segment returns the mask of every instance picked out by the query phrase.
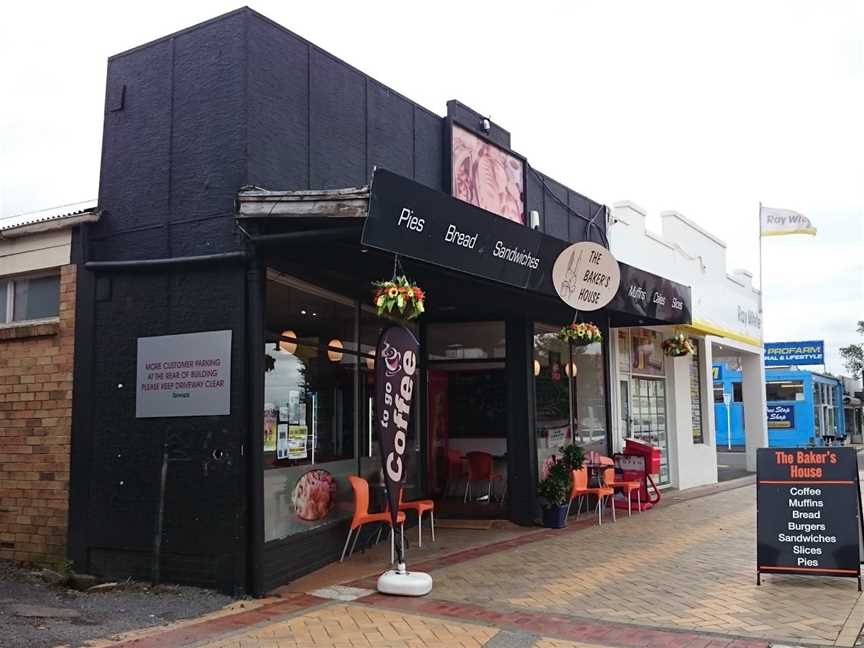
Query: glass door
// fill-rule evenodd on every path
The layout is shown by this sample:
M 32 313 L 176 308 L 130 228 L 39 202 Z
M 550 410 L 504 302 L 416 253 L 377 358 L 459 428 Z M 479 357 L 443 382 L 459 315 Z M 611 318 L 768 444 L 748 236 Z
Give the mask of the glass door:
M 661 458 L 660 483 L 668 483 L 670 479 L 668 459 L 668 439 L 666 423 L 665 396 L 665 379 L 647 378 L 633 376 L 630 382 L 632 393 L 630 401 L 630 436 L 636 440 L 661 448 Z

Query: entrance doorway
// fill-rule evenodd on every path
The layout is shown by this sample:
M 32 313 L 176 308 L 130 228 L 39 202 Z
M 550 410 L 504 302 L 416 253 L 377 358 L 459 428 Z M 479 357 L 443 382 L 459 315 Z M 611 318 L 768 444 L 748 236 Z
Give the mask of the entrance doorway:
M 488 518 L 507 517 L 507 405 L 503 322 L 430 325 L 428 333 L 429 362 L 428 377 L 428 460 L 429 488 L 436 500 L 436 514 L 442 517 L 471 518 Z
M 618 329 L 616 338 L 618 365 L 618 422 L 624 438 L 632 438 L 660 449 L 661 457 L 659 484 L 668 484 L 670 479 L 668 430 L 667 423 L 665 364 L 661 345 L 662 337 L 658 331 L 642 328 Z

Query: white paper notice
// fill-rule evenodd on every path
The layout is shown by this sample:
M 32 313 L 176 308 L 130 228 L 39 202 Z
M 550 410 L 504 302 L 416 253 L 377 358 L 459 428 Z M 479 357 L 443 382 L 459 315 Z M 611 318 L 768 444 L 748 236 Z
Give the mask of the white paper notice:
M 138 338 L 136 401 L 136 418 L 219 415 L 230 415 L 231 337 L 232 331 L 226 330 L 209 332 Z

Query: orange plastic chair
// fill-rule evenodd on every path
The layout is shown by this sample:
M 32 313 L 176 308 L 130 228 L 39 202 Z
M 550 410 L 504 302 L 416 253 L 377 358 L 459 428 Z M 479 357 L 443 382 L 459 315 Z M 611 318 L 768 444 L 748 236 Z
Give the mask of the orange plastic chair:
M 569 516 L 570 507 L 574 498 L 578 498 L 578 502 L 576 519 L 578 520 L 582 505 L 583 498 L 585 499 L 587 511 L 587 497 L 594 494 L 597 498 L 596 510 L 598 517 L 598 523 L 602 526 L 602 505 L 605 498 L 614 498 L 614 489 L 608 486 L 596 487 L 588 487 L 588 471 L 586 467 L 580 469 L 572 471 L 572 488 L 567 513 Z M 604 483 L 606 476 L 608 469 L 604 471 Z M 613 520 L 615 520 L 615 512 L 613 507 Z M 611 469 L 613 473 L 615 469 Z
M 465 454 L 468 461 L 468 474 L 463 502 L 467 502 L 470 497 L 470 487 L 472 481 L 488 481 L 487 494 L 487 499 L 491 504 L 492 492 L 492 482 L 498 480 L 504 481 L 503 474 L 492 472 L 494 459 L 490 453 L 479 451 L 472 451 Z
M 422 548 L 422 521 L 423 513 L 429 511 L 431 525 L 432 541 L 435 542 L 434 509 L 434 501 L 430 499 L 424 499 L 405 502 L 402 498 L 405 491 L 400 491 L 399 511 L 415 510 L 418 516 L 418 546 Z
M 352 533 L 356 531 L 349 555 L 349 559 L 353 552 L 360 534 L 360 528 L 364 525 L 370 523 L 384 523 L 391 527 L 391 564 L 394 560 L 395 547 L 394 542 L 394 532 L 389 511 L 374 513 L 369 513 L 369 486 L 366 480 L 356 476 L 348 476 L 349 481 L 352 487 L 354 502 L 354 512 L 340 560 L 341 563 L 344 559 Z M 397 522 L 400 526 L 402 547 L 404 552 L 404 522 L 406 518 L 405 513 L 399 512 L 397 516 Z
M 637 511 L 641 512 L 641 484 L 639 480 L 616 480 L 614 476 L 614 469 L 611 480 L 604 474 L 604 485 L 611 487 L 615 490 L 620 490 L 627 494 L 628 510 L 628 516 L 632 516 L 632 492 L 636 490 L 637 498 Z M 601 457 L 598 462 L 614 466 L 614 460 L 608 457 Z M 614 509 L 614 497 L 613 499 L 613 511 Z

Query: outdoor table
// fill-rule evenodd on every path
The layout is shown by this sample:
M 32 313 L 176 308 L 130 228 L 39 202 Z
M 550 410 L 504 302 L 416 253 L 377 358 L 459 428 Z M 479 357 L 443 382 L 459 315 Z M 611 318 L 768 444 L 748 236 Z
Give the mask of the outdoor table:
M 603 479 L 604 471 L 607 469 L 614 469 L 614 464 L 590 463 L 585 463 L 584 465 L 587 469 L 589 473 L 589 487 L 603 487 L 605 484 Z

